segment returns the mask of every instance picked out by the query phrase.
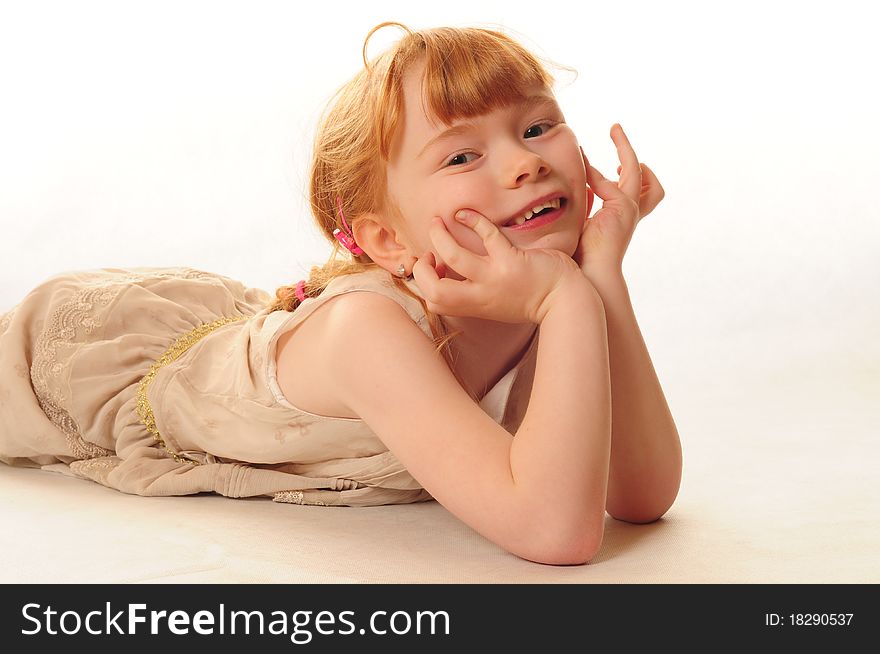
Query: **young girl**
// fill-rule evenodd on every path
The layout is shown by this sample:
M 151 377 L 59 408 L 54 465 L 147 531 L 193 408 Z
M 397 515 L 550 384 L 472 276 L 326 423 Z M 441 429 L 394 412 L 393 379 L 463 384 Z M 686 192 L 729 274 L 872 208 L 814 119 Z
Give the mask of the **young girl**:
M 664 192 L 651 170 L 639 161 L 618 124 L 610 132 L 621 162 L 619 183 L 607 180 L 588 163 L 551 92 L 553 78 L 533 55 L 502 33 L 472 28 L 413 31 L 396 23 L 382 23 L 402 27 L 405 35 L 342 87 L 317 133 L 310 185 L 311 207 L 321 229 L 337 247 L 324 267 L 271 295 L 222 276 L 188 268 L 105 269 L 61 274 L 46 281 L 0 319 L 0 458 L 7 464 L 60 469 L 130 494 L 175 495 L 214 492 L 233 497 L 266 495 L 282 503 L 361 506 L 437 500 L 474 529 L 521 558 L 552 564 L 584 563 L 594 556 L 602 542 L 604 513 L 633 522 L 654 521 L 672 505 L 679 486 L 682 459 L 678 435 L 637 326 L 622 275 L 622 259 L 636 224 L 660 202 Z M 603 207 L 589 218 L 595 191 Z

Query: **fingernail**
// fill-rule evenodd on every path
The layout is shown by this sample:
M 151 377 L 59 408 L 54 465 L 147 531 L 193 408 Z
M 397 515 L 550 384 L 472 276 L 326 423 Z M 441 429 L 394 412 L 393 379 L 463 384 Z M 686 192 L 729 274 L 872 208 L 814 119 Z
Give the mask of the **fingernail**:
M 454 218 L 459 221 L 462 222 L 466 220 L 468 216 L 468 212 L 465 210 L 460 210 L 455 214 Z

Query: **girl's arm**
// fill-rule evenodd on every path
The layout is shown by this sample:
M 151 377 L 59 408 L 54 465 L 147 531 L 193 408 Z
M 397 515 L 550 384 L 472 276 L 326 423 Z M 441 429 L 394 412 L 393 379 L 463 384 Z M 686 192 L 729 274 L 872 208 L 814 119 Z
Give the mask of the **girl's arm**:
M 556 521 L 554 530 L 560 535 L 568 533 L 570 551 L 577 552 L 583 561 L 592 559 L 602 542 L 611 444 L 611 402 L 610 369 L 605 312 L 599 296 L 590 284 L 583 286 L 573 284 L 563 296 L 557 297 L 540 326 L 537 360 L 528 408 L 511 447 L 511 467 L 518 490 L 529 498 L 535 518 L 548 511 Z M 574 525 L 574 530 L 565 531 L 565 525 Z
M 485 257 L 458 245 L 439 217 L 433 221 L 429 233 L 439 256 L 465 279 L 457 280 L 438 277 L 433 252 L 420 257 L 412 270 L 430 312 L 514 323 L 532 322 L 541 328 L 531 402 L 514 439 L 466 394 L 431 343 L 394 300 L 373 294 L 351 293 L 356 299 L 337 304 L 316 347 L 328 364 L 319 387 L 338 389 L 338 399 L 369 425 L 421 485 L 457 517 L 494 542 L 523 558 L 546 563 L 584 563 L 593 557 L 601 542 L 610 451 L 610 379 L 606 326 L 600 297 L 574 261 L 562 251 L 538 248 L 524 250 L 514 247 L 493 223 L 477 213 L 463 209 L 454 217 L 475 231 L 483 241 Z M 353 357 L 350 351 L 352 325 L 357 325 L 357 342 L 370 344 Z
M 515 438 L 494 421 L 464 392 L 430 341 L 394 301 L 373 293 L 350 293 L 343 304 L 334 299 L 321 349 L 328 366 L 321 372 L 338 390 L 340 399 L 373 429 L 418 482 L 453 514 L 487 538 L 522 558 L 549 564 L 581 564 L 593 558 L 601 542 L 610 451 L 610 389 L 606 326 L 600 298 L 578 269 L 547 298 L 542 314 L 534 384 L 529 407 Z M 358 342 L 370 344 L 353 357 L 348 355 L 353 324 L 358 325 Z
M 610 181 L 591 165 L 582 151 L 590 198 L 594 191 L 603 201 L 602 209 L 585 221 L 574 259 L 600 294 L 606 313 L 612 379 L 611 383 L 613 400 L 611 465 L 606 510 L 615 518 L 633 522 L 650 522 L 665 514 L 677 495 L 681 480 L 682 456 L 678 433 L 645 344 L 639 329 L 622 272 L 622 261 L 637 224 L 656 207 L 666 194 L 653 171 L 639 160 L 620 124 L 615 124 L 610 132 L 621 162 L 618 182 Z
M 610 472 L 606 510 L 616 519 L 640 523 L 654 521 L 664 514 L 674 502 L 679 490 L 682 471 L 682 451 L 677 429 L 638 325 L 623 274 L 593 274 L 590 279 L 602 299 L 607 322 L 612 394 L 612 439 Z

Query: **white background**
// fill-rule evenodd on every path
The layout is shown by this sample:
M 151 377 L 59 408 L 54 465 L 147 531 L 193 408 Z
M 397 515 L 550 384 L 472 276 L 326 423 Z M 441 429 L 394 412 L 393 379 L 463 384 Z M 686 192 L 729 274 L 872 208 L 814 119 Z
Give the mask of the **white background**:
M 365 34 L 377 23 L 393 19 L 419 29 L 438 25 L 500 27 L 542 56 L 577 69 L 577 77 L 558 71 L 560 104 L 594 165 L 610 177 L 618 165 L 608 131 L 614 121 L 623 124 L 639 156 L 656 171 L 667 191 L 665 202 L 637 228 L 624 268 L 639 322 L 680 428 L 699 397 L 741 397 L 730 410 L 747 413 L 763 399 L 764 420 L 786 401 L 786 411 L 806 411 L 833 401 L 845 429 L 847 397 L 877 395 L 880 258 L 877 200 L 878 125 L 876 25 L 861 2 L 740 2 L 728 4 L 685 2 L 368 2 L 153 2 L 11 2 L 0 5 L 0 311 L 11 308 L 30 288 L 56 272 L 85 268 L 182 265 L 215 271 L 268 290 L 300 278 L 330 252 L 306 210 L 306 173 L 315 121 L 336 87 L 358 71 Z M 399 36 L 391 28 L 373 37 L 371 53 Z M 771 395 L 793 380 L 807 384 L 801 393 Z M 879 422 L 875 411 L 860 418 L 873 431 Z

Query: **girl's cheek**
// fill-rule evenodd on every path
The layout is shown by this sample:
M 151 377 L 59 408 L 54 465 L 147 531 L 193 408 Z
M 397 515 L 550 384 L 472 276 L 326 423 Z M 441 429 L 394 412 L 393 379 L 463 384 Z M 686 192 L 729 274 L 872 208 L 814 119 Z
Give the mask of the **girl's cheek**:
M 472 230 L 450 218 L 444 218 L 444 223 L 450 234 L 460 247 L 480 256 L 486 256 L 487 252 L 484 247 L 481 238 Z M 441 256 L 433 249 L 438 265 L 436 269 L 439 276 L 444 276 L 451 279 L 462 280 L 465 278 L 445 262 Z
M 466 226 L 461 224 L 454 220 L 445 220 L 448 230 L 458 243 L 462 247 L 477 255 L 484 256 L 488 254 L 479 235 L 471 229 Z
M 454 213 L 460 209 L 469 207 L 473 205 L 480 206 L 487 204 L 475 175 L 473 173 L 466 175 L 458 175 L 450 176 L 445 182 L 442 188 L 442 201 L 444 205 L 444 222 L 449 232 L 462 247 L 483 257 L 487 254 L 481 239 L 476 232 L 454 219 Z M 448 201 L 455 197 L 453 203 Z

